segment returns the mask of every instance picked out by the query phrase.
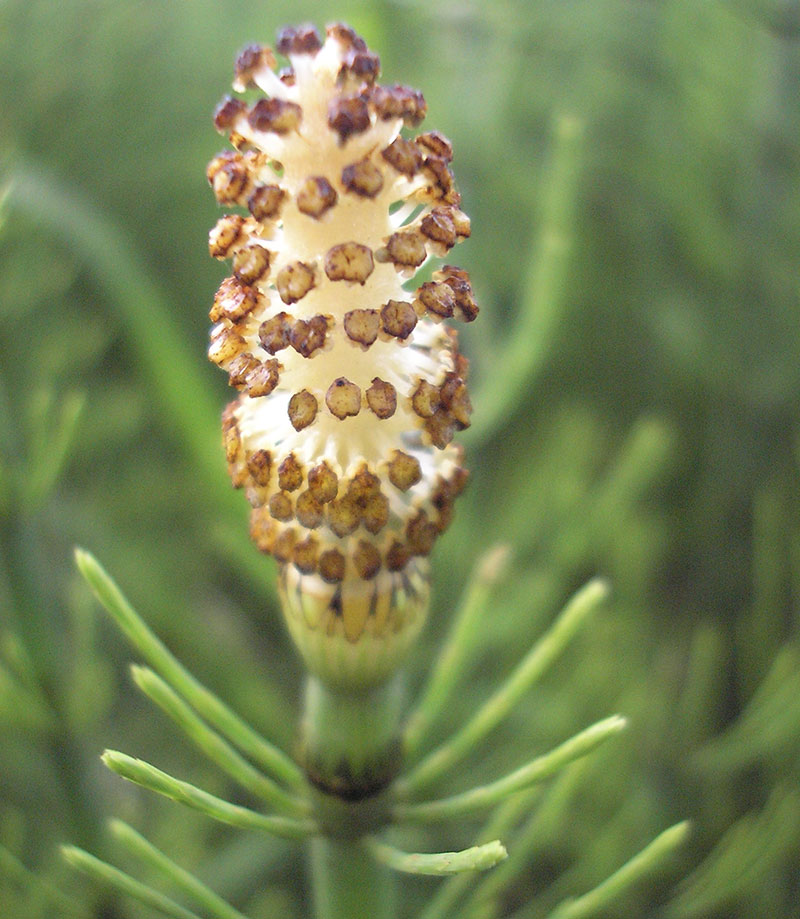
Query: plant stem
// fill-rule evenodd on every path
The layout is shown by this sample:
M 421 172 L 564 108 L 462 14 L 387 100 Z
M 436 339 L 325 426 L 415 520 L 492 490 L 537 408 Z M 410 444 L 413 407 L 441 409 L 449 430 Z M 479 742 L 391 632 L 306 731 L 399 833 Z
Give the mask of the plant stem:
M 309 841 L 315 919 L 391 919 L 395 916 L 396 880 L 391 869 L 380 863 L 362 842 L 364 836 L 380 830 L 389 820 L 390 808 L 385 790 L 394 777 L 399 764 L 399 740 L 404 694 L 400 678 L 355 692 L 335 690 L 309 675 L 306 690 L 302 740 L 304 760 L 309 777 L 318 791 L 314 798 L 315 816 L 324 834 Z
M 62 846 L 62 854 L 67 862 L 75 868 L 93 877 L 102 883 L 111 886 L 120 892 L 141 902 L 152 909 L 171 919 L 200 919 L 197 914 L 180 905 L 175 901 L 122 871 L 75 846 Z
M 226 902 L 190 872 L 176 864 L 150 842 L 121 820 L 113 820 L 110 825 L 111 833 L 124 845 L 126 849 L 152 868 L 214 919 L 248 919 L 243 914 Z
M 360 802 L 375 796 L 387 786 L 395 776 L 399 763 L 399 725 L 403 710 L 404 690 L 398 678 L 382 684 L 352 692 L 331 688 L 313 676 L 309 676 L 306 687 L 305 708 L 303 724 L 303 755 L 307 772 L 311 782 L 328 796 L 343 801 Z M 334 835 L 342 835 L 336 826 L 331 826 Z
M 396 914 L 396 883 L 392 870 L 377 862 L 365 848 L 353 839 L 336 839 L 328 837 L 317 837 L 310 842 L 310 864 L 313 892 L 314 914 L 317 919 L 392 919 Z

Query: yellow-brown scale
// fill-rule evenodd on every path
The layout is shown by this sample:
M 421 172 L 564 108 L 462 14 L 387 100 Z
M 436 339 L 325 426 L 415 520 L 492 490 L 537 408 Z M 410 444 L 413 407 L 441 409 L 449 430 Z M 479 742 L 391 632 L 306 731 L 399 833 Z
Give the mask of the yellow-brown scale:
M 428 556 L 439 533 L 447 527 L 466 476 L 453 435 L 470 424 L 466 361 L 458 352 L 455 332 L 442 324 L 445 319 L 474 320 L 477 310 L 467 272 L 446 264 L 410 292 L 403 287 L 432 258 L 442 258 L 471 231 L 450 171 L 451 145 L 437 131 L 404 137 L 401 128 L 417 126 L 426 113 L 422 94 L 404 87 L 378 85 L 379 60 L 350 28 L 330 25 L 324 43 L 311 27 L 283 30 L 276 48 L 291 64 L 279 73 L 271 49 L 251 45 L 238 57 L 234 89 L 264 92 L 254 103 L 228 97 L 218 107 L 214 122 L 234 145 L 209 163 L 208 179 L 220 204 L 231 209 L 209 233 L 211 256 L 232 261 L 232 274 L 223 281 L 213 303 L 210 358 L 227 372 L 240 397 L 226 408 L 223 419 L 225 448 L 233 485 L 243 489 L 252 507 L 251 534 L 258 547 L 278 560 L 283 607 L 290 630 L 310 670 L 330 685 L 375 685 L 392 673 L 424 622 L 428 598 Z

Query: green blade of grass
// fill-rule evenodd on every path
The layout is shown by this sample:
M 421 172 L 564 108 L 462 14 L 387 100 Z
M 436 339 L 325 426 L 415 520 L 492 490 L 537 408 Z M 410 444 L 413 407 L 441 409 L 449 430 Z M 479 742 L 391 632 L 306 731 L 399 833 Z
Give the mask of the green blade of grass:
M 534 380 L 544 367 L 557 328 L 564 314 L 565 277 L 572 249 L 575 198 L 580 175 L 583 123 L 574 116 L 561 115 L 555 123 L 553 154 L 542 186 L 546 191 L 538 221 L 540 230 L 529 259 L 529 265 L 522 286 L 524 305 L 514 329 L 496 345 L 496 353 L 503 353 L 503 360 L 495 364 L 475 399 L 482 409 L 476 416 L 476 423 L 464 439 L 485 443 L 522 402 L 520 395 L 529 392 Z
M 120 228 L 73 190 L 64 186 L 41 168 L 24 168 L 18 163 L 7 186 L 6 203 L 11 210 L 24 214 L 75 249 L 108 297 L 125 329 L 127 344 L 149 377 L 150 385 L 168 428 L 177 432 L 197 466 L 207 491 L 233 512 L 237 503 L 223 483 L 221 452 L 219 448 L 218 420 L 220 411 L 196 355 L 188 346 L 186 337 L 173 321 L 174 310 L 166 294 L 151 277 L 131 240 Z

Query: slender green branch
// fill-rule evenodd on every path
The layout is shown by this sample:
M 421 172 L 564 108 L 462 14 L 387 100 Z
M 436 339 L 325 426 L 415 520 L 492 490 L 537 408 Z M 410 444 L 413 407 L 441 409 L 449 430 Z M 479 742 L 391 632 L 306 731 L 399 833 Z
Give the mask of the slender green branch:
M 456 852 L 430 853 L 405 853 L 370 836 L 363 843 L 377 860 L 398 872 L 420 875 L 445 876 L 467 872 L 488 870 L 507 857 L 507 851 L 501 842 L 497 840 Z
M 79 848 L 72 846 L 64 846 L 61 851 L 66 861 L 73 867 L 89 875 L 104 884 L 112 886 L 122 893 L 140 901 L 149 907 L 172 919 L 202 919 L 197 914 L 187 909 L 166 896 Z
M 302 790 L 307 786 L 302 771 L 288 756 L 258 734 L 217 697 L 195 679 L 177 660 L 154 634 L 131 606 L 116 584 L 93 556 L 84 550 L 76 549 L 75 554 L 77 565 L 98 599 L 131 643 L 146 659 L 161 676 L 209 722 L 275 778 L 284 782 L 296 790 Z
M 602 579 L 593 579 L 572 598 L 550 628 L 535 645 L 510 676 L 479 710 L 471 720 L 446 742 L 422 761 L 406 778 L 397 783 L 397 796 L 402 799 L 413 797 L 445 773 L 505 718 L 522 697 L 547 670 L 562 652 L 591 614 L 608 595 L 609 587 Z
M 430 677 L 417 702 L 415 711 L 409 717 L 404 738 L 406 764 L 412 762 L 422 746 L 431 728 L 444 709 L 462 673 L 469 654 L 474 648 L 491 590 L 506 569 L 509 553 L 507 546 L 496 546 L 484 555 L 476 567 L 474 575 L 466 590 L 447 638 L 437 657 Z
M 110 825 L 111 832 L 132 854 L 154 868 L 210 915 L 214 919 L 248 919 L 244 915 L 225 901 L 196 877 L 178 865 L 127 824 L 120 820 L 111 820 Z
M 534 786 L 509 798 L 493 811 L 476 839 L 488 841 L 500 837 L 505 838 L 519 818 L 520 814 L 530 810 L 543 791 L 540 787 Z M 454 914 L 455 905 L 475 883 L 476 876 L 467 872 L 451 877 L 441 884 L 427 902 L 425 908 L 416 919 L 444 919 Z M 492 877 L 508 863 L 507 859 L 487 876 Z
M 250 809 L 225 801 L 186 782 L 175 778 L 145 762 L 115 751 L 105 751 L 101 758 L 107 767 L 125 779 L 198 811 L 218 821 L 243 828 L 260 830 L 282 837 L 300 839 L 307 838 L 316 832 L 316 825 L 310 820 L 302 821 L 289 818 L 264 815 Z
M 174 721 L 205 754 L 243 787 L 280 811 L 295 816 L 309 816 L 310 804 L 295 798 L 257 770 L 241 756 L 218 734 L 209 728 L 197 714 L 159 677 L 149 668 L 133 665 L 131 668 L 134 680 L 139 688 Z
M 622 716 L 615 715 L 594 724 L 554 749 L 506 776 L 494 782 L 445 799 L 417 804 L 398 804 L 395 809 L 396 819 L 416 823 L 426 823 L 449 819 L 457 819 L 495 805 L 509 796 L 551 776 L 572 761 L 589 753 L 599 745 L 625 728 L 627 722 Z
M 574 762 L 564 769 L 548 788 L 535 813 L 519 833 L 509 840 L 511 851 L 510 857 L 492 873 L 484 878 L 473 892 L 463 912 L 465 917 L 470 917 L 479 910 L 481 904 L 494 901 L 497 896 L 520 875 L 529 870 L 535 852 L 541 852 L 551 839 L 554 826 L 564 820 L 565 806 L 583 779 L 589 759 L 583 758 Z M 518 796 L 514 796 L 503 807 L 519 812 Z
M 658 869 L 667 858 L 688 839 L 690 828 L 688 820 L 675 825 L 664 831 L 647 846 L 613 874 L 592 890 L 578 898 L 565 900 L 549 914 L 548 919 L 585 919 L 604 909 L 644 877 Z
M 510 856 L 483 878 L 467 904 L 459 910 L 459 915 L 465 915 L 465 909 L 471 918 L 470 907 L 487 901 L 484 891 L 495 894 L 515 875 L 530 866 L 530 844 L 542 834 L 547 834 L 549 825 L 559 818 L 566 797 L 579 782 L 585 772 L 588 760 L 584 758 L 569 764 L 545 791 L 541 785 L 533 786 L 508 798 L 493 810 L 477 837 L 478 841 L 488 841 L 495 838 L 508 838 Z M 450 878 L 438 887 L 417 919 L 446 919 L 453 914 L 455 905 L 477 881 L 474 875 L 462 874 Z M 521 835 L 511 835 L 521 818 L 533 814 Z
M 87 908 L 62 892 L 51 883 L 45 880 L 36 873 L 28 868 L 10 851 L 4 846 L 0 845 L 0 877 L 5 876 L 23 888 L 35 891 L 39 902 L 51 904 L 55 909 L 59 910 L 59 916 L 65 915 L 80 917 L 88 917 Z M 0 884 L 0 890 L 5 889 L 4 885 Z

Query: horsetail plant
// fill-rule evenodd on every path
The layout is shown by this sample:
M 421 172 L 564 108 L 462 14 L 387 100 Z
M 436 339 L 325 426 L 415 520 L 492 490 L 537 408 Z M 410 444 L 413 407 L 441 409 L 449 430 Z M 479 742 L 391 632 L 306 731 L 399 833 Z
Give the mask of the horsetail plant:
M 504 573 L 507 551 L 494 549 L 477 568 L 451 632 L 415 707 L 408 714 L 401 668 L 429 614 L 430 551 L 449 523 L 467 475 L 454 435 L 469 425 L 471 407 L 466 385 L 467 363 L 446 320 L 473 321 L 479 313 L 468 274 L 451 264 L 440 265 L 423 281 L 421 270 L 471 233 L 451 171 L 452 145 L 436 130 L 412 135 L 426 114 L 425 100 L 415 89 L 378 84 L 379 59 L 348 26 L 330 25 L 324 43 L 312 26 L 281 30 L 276 49 L 290 64 L 278 73 L 272 49 L 250 45 L 237 58 L 234 89 L 251 97 L 226 97 L 215 112 L 215 124 L 233 146 L 210 161 L 207 176 L 219 203 L 230 209 L 209 234 L 210 255 L 233 263 L 213 302 L 210 356 L 240 393 L 222 415 L 229 476 L 251 504 L 251 535 L 258 548 L 276 558 L 282 616 L 308 671 L 297 758 L 271 744 L 193 677 L 154 635 L 93 557 L 79 550 L 76 563 L 98 598 L 149 666 L 134 668 L 134 681 L 254 803 L 250 807 L 231 803 L 127 754 L 107 750 L 102 761 L 120 776 L 221 822 L 308 843 L 313 904 L 318 919 L 389 919 L 402 913 L 395 886 L 398 873 L 452 876 L 425 910 L 426 919 L 455 915 L 496 915 L 479 889 L 471 896 L 467 878 L 506 859 L 501 839 L 531 807 L 540 784 L 620 732 L 626 721 L 617 715 L 601 720 L 495 782 L 432 801 L 426 794 L 500 724 L 603 601 L 608 587 L 597 579 L 581 590 L 493 696 L 450 739 L 431 751 L 428 737 L 446 709 L 470 655 L 492 587 Z M 121 821 L 112 830 L 122 845 L 160 872 L 204 915 L 227 919 L 243 915 Z M 481 815 L 489 814 L 483 835 L 468 850 L 433 853 L 404 852 L 388 841 L 395 829 Z M 198 917 L 191 909 L 76 847 L 64 848 L 71 864 L 167 916 Z M 559 906 L 558 916 L 582 915 L 651 869 L 686 835 L 682 823 L 592 895 Z M 525 870 L 524 848 L 506 863 L 508 882 Z

